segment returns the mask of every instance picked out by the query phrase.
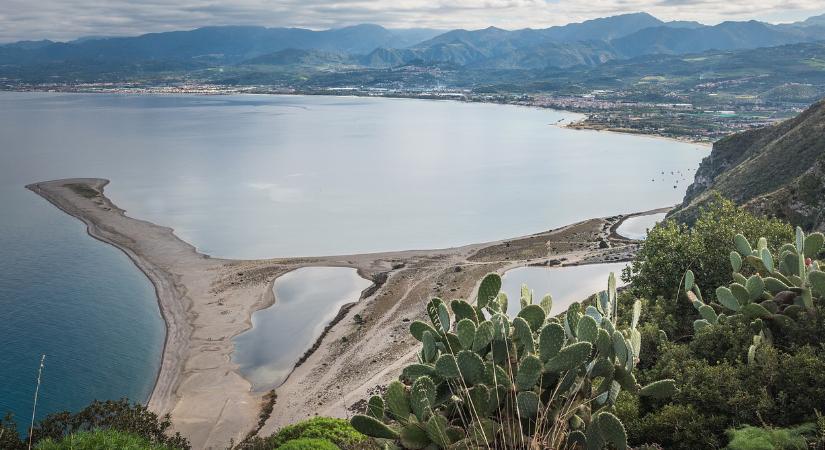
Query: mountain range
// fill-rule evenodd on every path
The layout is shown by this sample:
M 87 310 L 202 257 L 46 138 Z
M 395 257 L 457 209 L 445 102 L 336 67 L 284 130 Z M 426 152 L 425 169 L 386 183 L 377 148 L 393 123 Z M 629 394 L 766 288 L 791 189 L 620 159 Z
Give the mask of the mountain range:
M 193 30 L 146 34 L 135 37 L 88 37 L 69 42 L 23 41 L 0 46 L 0 76 L 9 77 L 35 69 L 45 75 L 61 75 L 68 71 L 108 71 L 136 66 L 142 71 L 190 70 L 221 66 L 292 66 L 387 68 L 412 65 L 423 66 L 442 65 L 455 68 L 531 70 L 580 66 L 596 66 L 606 62 L 648 55 L 674 55 L 703 52 L 709 50 L 738 50 L 822 40 L 825 35 L 825 15 L 792 24 L 776 25 L 755 21 L 722 23 L 710 27 L 696 22 L 665 22 L 645 13 L 633 13 L 542 29 L 505 30 L 493 27 L 477 30 L 389 29 L 370 24 L 320 31 L 296 28 L 272 28 L 241 26 L 204 27 Z

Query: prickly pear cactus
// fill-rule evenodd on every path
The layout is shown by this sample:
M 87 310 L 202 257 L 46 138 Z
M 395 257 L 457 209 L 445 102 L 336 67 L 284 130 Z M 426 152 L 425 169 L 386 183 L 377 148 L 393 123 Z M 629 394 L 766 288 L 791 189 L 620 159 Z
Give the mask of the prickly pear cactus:
M 662 380 L 643 387 L 638 384 L 633 373 L 641 347 L 641 337 L 637 328 L 641 312 L 641 301 L 634 303 L 629 329 L 618 330 L 616 282 L 611 273 L 607 290 L 594 296 L 593 304 L 585 306 L 575 303 L 560 317 L 548 317 L 553 300 L 547 295 L 537 304 L 533 302 L 533 293 L 526 286 L 521 289 L 521 310 L 514 319 L 507 316 L 507 298 L 500 293 L 501 278 L 491 273 L 482 281 L 475 306 L 461 300 L 451 301 L 449 310 L 441 299 L 430 300 L 427 310 L 431 323 L 412 322 L 410 332 L 422 344 L 418 362 L 403 369 L 400 379 L 391 383 L 383 396 L 370 398 L 365 414 L 352 417 L 352 425 L 360 432 L 408 449 L 544 448 L 623 449 L 628 446 L 624 425 L 612 412 L 617 396 L 623 390 L 642 396 L 664 399 L 675 392 L 674 380 Z
M 811 319 L 816 313 L 815 302 L 825 297 L 825 274 L 823 264 L 815 259 L 825 248 L 825 234 L 815 233 L 806 236 L 802 229 L 797 226 L 795 242 L 783 245 L 777 252 L 771 252 L 764 237 L 759 239 L 755 248 L 741 233 L 734 237 L 735 250 L 730 253 L 733 282 L 728 286 L 721 286 L 715 290 L 717 304 L 706 303 L 691 271 L 686 272 L 683 280 L 685 293 L 701 317 L 694 322 L 695 331 L 736 318 L 751 323 L 756 332 L 748 353 L 748 362 L 754 362 L 757 348 L 761 345 L 770 345 L 772 341 L 772 330 L 781 330 L 795 321 Z

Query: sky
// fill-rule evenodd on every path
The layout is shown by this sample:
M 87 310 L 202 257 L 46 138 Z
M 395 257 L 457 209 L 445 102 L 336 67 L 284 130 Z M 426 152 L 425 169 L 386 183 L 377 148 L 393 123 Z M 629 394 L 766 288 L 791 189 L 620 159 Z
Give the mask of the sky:
M 154 32 L 189 29 L 210 25 L 258 25 L 271 27 L 284 26 L 323 29 L 363 23 L 375 23 L 390 28 L 400 28 L 475 29 L 495 26 L 506 29 L 543 28 L 618 14 L 645 11 L 665 20 L 694 20 L 709 24 L 730 20 L 760 20 L 774 23 L 795 21 L 825 13 L 825 0 L 451 0 L 238 0 L 228 1 L 202 0 L 0 0 L 0 42 L 47 39 L 64 41 L 86 36 L 126 36 Z

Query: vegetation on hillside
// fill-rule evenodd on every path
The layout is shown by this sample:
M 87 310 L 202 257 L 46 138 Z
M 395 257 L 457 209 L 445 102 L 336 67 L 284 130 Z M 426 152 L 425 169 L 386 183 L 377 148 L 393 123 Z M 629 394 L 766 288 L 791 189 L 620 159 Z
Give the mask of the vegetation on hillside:
M 695 182 L 689 187 L 684 201 L 679 209 L 672 214 L 680 220 L 691 222 L 695 219 L 699 206 L 706 202 L 716 191 L 736 202 L 761 213 L 777 216 L 809 229 L 825 229 L 825 130 L 825 101 L 820 101 L 795 118 L 776 125 L 742 133 L 732 135 L 716 143 L 710 156 L 704 160 L 697 171 Z
M 121 437 L 127 442 L 133 442 L 137 445 L 144 441 L 151 449 L 164 448 L 179 450 L 190 450 L 189 441 L 178 433 L 170 434 L 171 420 L 169 415 L 162 417 L 148 410 L 147 406 L 131 403 L 125 399 L 117 401 L 95 401 L 77 413 L 63 412 L 51 414 L 36 423 L 31 434 L 31 441 L 36 444 L 42 442 L 46 445 L 61 445 L 67 437 L 71 443 L 76 438 L 84 442 L 93 442 L 97 439 Z M 28 438 L 21 441 L 12 417 L 8 417 L 0 423 L 0 447 L 4 450 L 16 450 L 28 448 Z M 106 434 L 99 431 L 110 431 L 119 433 Z M 71 437 L 80 433 L 79 437 Z M 45 447 L 49 448 L 64 448 L 62 447 Z
M 714 448 L 767 436 L 769 440 L 786 434 L 779 428 L 805 429 L 808 443 L 823 445 L 825 434 L 819 413 L 825 402 L 825 282 L 821 263 L 824 237 L 820 234 L 788 236 L 788 227 L 771 220 L 753 217 L 724 201 L 702 212 L 693 230 L 670 222 L 651 230 L 637 261 L 625 275 L 633 286 L 622 295 L 625 305 L 635 292 L 661 294 L 648 300 L 640 329 L 644 343 L 637 371 L 640 382 L 666 377 L 676 379 L 677 393 L 667 401 L 641 401 L 629 396 L 619 396 L 616 413 L 627 425 L 629 441 L 636 445 L 654 441 L 666 448 L 683 449 Z M 683 249 L 700 242 L 714 242 L 727 236 L 727 241 L 692 254 Z M 761 230 L 771 239 L 755 239 Z M 739 429 L 750 425 L 764 430 Z
M 35 448 L 37 450 L 101 450 L 106 449 L 129 450 L 173 450 L 173 448 L 164 445 L 151 443 L 148 439 L 132 434 L 118 431 L 109 429 L 111 430 L 99 430 L 78 432 L 66 436 L 59 440 L 54 440 L 50 438 L 40 441 Z
M 344 450 L 364 450 L 380 448 L 371 439 L 355 430 L 347 420 L 335 418 L 321 417 L 315 417 L 285 427 L 269 437 L 257 437 L 251 438 L 240 444 L 237 448 L 247 450 L 266 450 L 280 448 L 288 444 L 300 449 L 306 440 L 323 441 L 332 446 Z
M 659 445 L 672 449 L 733 448 L 801 448 L 825 446 L 825 423 L 819 410 L 825 406 L 825 265 L 821 260 L 825 248 L 825 236 L 819 233 L 806 235 L 775 219 L 757 217 L 718 197 L 702 209 L 692 229 L 669 220 L 651 231 L 637 259 L 623 275 L 631 286 L 619 294 L 612 285 L 583 305 L 575 304 L 562 316 L 547 319 L 551 298 L 532 305 L 532 293 L 523 289 L 520 314 L 511 320 L 503 314 L 508 300 L 498 293 L 499 281 L 493 274 L 482 282 L 476 307 L 458 299 L 448 306 L 436 298 L 427 305 L 431 323 L 413 322 L 411 332 L 422 344 L 419 362 L 405 368 L 399 379 L 388 386 L 384 395 L 370 398 L 365 413 L 351 419 L 356 430 L 407 448 L 464 448 L 482 445 L 508 445 L 512 447 L 589 448 Z

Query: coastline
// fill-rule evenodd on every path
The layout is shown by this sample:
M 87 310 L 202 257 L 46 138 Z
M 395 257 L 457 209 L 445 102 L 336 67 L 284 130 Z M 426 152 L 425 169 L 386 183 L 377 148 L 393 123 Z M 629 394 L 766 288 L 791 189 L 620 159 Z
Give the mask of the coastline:
M 187 325 L 185 315 L 180 309 L 174 307 L 174 302 L 164 301 L 164 299 L 180 297 L 181 295 L 174 283 L 170 281 L 164 272 L 152 266 L 128 247 L 119 245 L 105 235 L 93 220 L 73 209 L 71 204 L 41 188 L 39 182 L 24 186 L 65 213 L 76 218 L 85 224 L 87 233 L 90 237 L 110 245 L 124 253 L 152 284 L 160 312 L 165 324 L 165 333 L 161 356 L 161 362 L 156 375 L 152 390 L 145 402 L 151 405 L 163 396 L 158 393 L 169 391 L 179 376 L 179 367 L 174 357 L 180 354 L 180 349 L 185 346 L 185 340 L 189 337 L 179 330 Z M 101 192 L 110 180 L 94 180 L 89 186 Z M 166 408 L 162 405 L 153 405 L 161 410 Z
M 462 103 L 472 103 L 531 108 L 580 116 L 575 120 L 552 123 L 549 125 L 570 130 L 605 132 L 645 137 L 698 145 L 709 148 L 713 146 L 712 142 L 688 138 L 641 132 L 630 129 L 613 129 L 587 125 L 586 123 L 592 113 L 545 107 L 543 106 L 491 101 L 463 100 L 452 98 L 437 98 L 430 96 L 389 95 L 359 95 L 355 93 L 338 94 L 334 93 L 288 92 L 274 92 L 234 91 L 230 90 L 222 91 L 199 90 L 175 92 L 168 92 L 150 89 L 137 92 L 131 92 L 127 89 L 95 90 L 37 90 L 0 90 L 0 92 L 21 92 L 78 94 L 143 95 L 172 96 L 177 95 L 185 96 L 190 95 L 212 96 L 235 95 L 284 96 L 307 96 L 398 99 L 430 101 L 448 101 Z
M 194 448 L 224 448 L 232 440 L 238 442 L 256 427 L 264 392 L 255 392 L 231 360 L 233 337 L 251 327 L 251 314 L 276 302 L 271 286 L 281 274 L 305 266 L 343 266 L 356 268 L 367 280 L 386 275 L 385 283 L 378 283 L 365 290 L 360 301 L 343 306 L 278 389 L 273 412 L 260 431 L 267 435 L 284 425 L 316 413 L 343 416 L 372 389 L 396 376 L 405 358 L 415 357 L 415 342 L 406 338 L 408 322 L 425 315 L 426 299 L 434 295 L 470 298 L 478 281 L 486 273 L 534 264 L 547 264 L 550 259 L 564 258 L 564 265 L 610 262 L 633 255 L 638 242 L 611 238 L 611 232 L 627 215 L 585 220 L 565 227 L 516 238 L 454 248 L 306 258 L 280 258 L 261 260 L 235 260 L 211 258 L 177 237 L 172 229 L 129 217 L 103 194 L 109 180 L 85 178 L 48 181 L 31 184 L 26 187 L 85 224 L 90 235 L 123 251 L 153 283 L 167 331 L 160 368 L 148 404 L 154 412 L 173 415 L 173 427 L 191 440 Z M 610 243 L 608 248 L 599 248 L 600 239 Z M 364 324 L 353 320 L 355 313 L 364 318 Z

